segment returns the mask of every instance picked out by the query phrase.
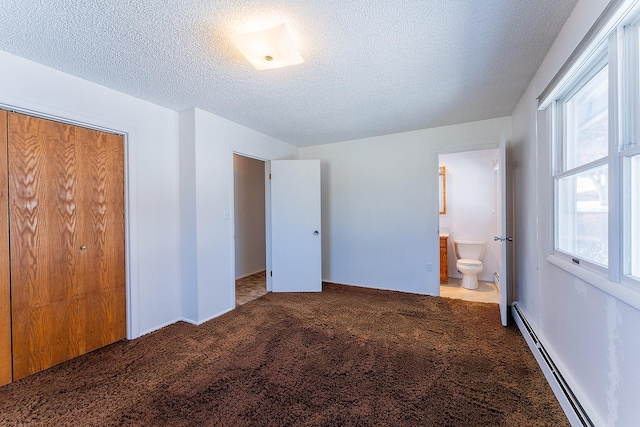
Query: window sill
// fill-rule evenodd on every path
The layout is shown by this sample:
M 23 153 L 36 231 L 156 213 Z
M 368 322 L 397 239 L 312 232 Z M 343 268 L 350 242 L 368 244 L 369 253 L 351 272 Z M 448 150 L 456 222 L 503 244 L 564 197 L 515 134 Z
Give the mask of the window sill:
M 625 284 L 613 282 L 598 274 L 553 255 L 548 255 L 547 261 L 559 268 L 601 290 L 611 296 L 639 310 L 640 310 L 640 290 Z

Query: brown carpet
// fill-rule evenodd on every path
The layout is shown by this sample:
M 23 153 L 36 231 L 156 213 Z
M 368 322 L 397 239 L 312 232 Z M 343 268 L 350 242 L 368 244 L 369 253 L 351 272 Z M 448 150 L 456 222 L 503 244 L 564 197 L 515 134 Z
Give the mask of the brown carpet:
M 5 426 L 367 426 L 561 426 L 569 424 L 516 327 L 500 327 L 497 305 L 325 284 L 323 294 L 269 294 L 199 327 L 178 323 L 133 341 L 117 343 L 4 387 L 0 388 L 0 425 Z

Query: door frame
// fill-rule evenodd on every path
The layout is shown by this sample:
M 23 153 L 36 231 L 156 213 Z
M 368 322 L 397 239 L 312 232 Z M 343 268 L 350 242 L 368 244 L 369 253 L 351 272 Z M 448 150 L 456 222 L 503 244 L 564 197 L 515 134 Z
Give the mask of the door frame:
M 266 277 L 266 290 L 271 293 L 271 285 L 272 281 L 268 272 L 271 271 L 271 220 L 270 215 L 271 199 L 271 195 L 269 179 L 270 171 L 270 160 L 236 150 L 231 149 L 231 164 L 232 176 L 230 180 L 230 191 L 231 201 L 230 205 L 231 251 L 231 261 L 233 284 L 232 282 L 234 292 L 232 292 L 234 300 L 232 306 L 236 308 L 235 299 L 235 273 L 236 261 L 235 254 L 236 250 L 235 233 L 235 207 L 236 203 L 235 196 L 235 184 L 234 180 L 235 170 L 233 156 L 237 155 L 264 162 L 265 204 L 265 210 L 264 214 L 265 224 L 265 253 L 266 257 L 265 261 Z
M 269 273 L 271 269 L 271 189 L 269 180 L 271 163 L 270 165 L 270 160 L 238 150 L 232 149 L 230 157 L 231 165 L 230 193 L 230 215 L 229 213 L 231 235 L 230 244 L 231 251 L 230 252 L 232 277 L 231 285 L 233 292 L 231 292 L 233 299 L 231 306 L 236 308 L 235 297 L 235 273 L 236 259 L 235 254 L 236 250 L 235 237 L 235 204 L 236 206 L 234 176 L 235 172 L 233 156 L 237 155 L 264 162 L 265 202 L 265 210 L 264 214 L 265 222 L 265 251 L 266 257 L 265 261 L 266 277 L 266 286 L 267 292 L 272 292 L 272 279 Z
M 50 109 L 41 105 L 37 105 L 32 109 L 5 103 L 0 103 L 0 109 L 44 119 L 71 125 L 119 135 L 123 137 L 124 167 L 124 191 L 125 259 L 126 316 L 126 329 L 127 339 L 131 340 L 140 336 L 140 311 L 134 311 L 134 307 L 139 307 L 138 254 L 132 249 L 137 247 L 138 224 L 137 220 L 136 197 L 136 153 L 133 149 L 135 138 L 135 129 L 128 126 L 118 124 L 114 128 L 114 123 L 98 118 L 77 114 L 64 110 Z M 52 112 L 44 112 L 49 109 Z
M 452 147 L 448 148 L 441 148 L 433 150 L 434 156 L 434 164 L 431 166 L 434 185 L 438 183 L 439 165 L 439 158 L 441 154 L 448 154 L 477 151 L 489 149 L 499 149 L 500 145 L 500 141 L 490 143 Z M 435 223 L 439 225 L 440 216 L 438 198 L 439 194 L 437 189 L 435 189 L 432 204 L 433 208 L 432 211 L 435 219 Z M 507 280 L 504 286 L 507 300 L 507 305 L 511 305 L 511 280 Z M 436 253 L 439 253 L 439 234 L 437 229 L 434 235 L 432 246 L 437 249 Z M 511 215 L 510 206 L 503 206 L 507 219 L 506 226 L 509 231 L 510 222 L 509 219 Z M 505 170 L 507 174 L 507 200 L 510 200 L 509 195 L 509 172 L 505 164 Z M 506 263 L 508 273 L 512 271 L 508 263 L 509 259 L 500 261 Z M 440 286 L 438 286 L 437 296 L 440 296 Z M 505 140 L 505 144 L 509 141 Z

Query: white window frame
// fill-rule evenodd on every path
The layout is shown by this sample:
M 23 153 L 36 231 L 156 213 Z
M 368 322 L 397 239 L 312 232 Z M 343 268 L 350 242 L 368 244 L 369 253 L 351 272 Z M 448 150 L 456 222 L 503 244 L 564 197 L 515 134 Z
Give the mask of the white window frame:
M 553 213 L 553 234 L 552 255 L 559 257 L 564 261 L 573 263 L 607 277 L 610 264 L 606 267 L 562 250 L 558 248 L 558 230 L 559 216 L 558 203 L 559 191 L 558 187 L 560 180 L 600 166 L 609 165 L 609 155 L 570 169 L 566 168 L 567 115 L 564 106 L 567 101 L 571 99 L 603 69 L 608 66 L 609 94 L 609 128 L 611 128 L 612 113 L 611 102 L 611 81 L 613 72 L 608 52 L 608 43 L 604 42 L 595 49 L 590 59 L 575 76 L 565 89 L 553 102 L 552 118 L 555 131 L 552 138 L 553 153 L 552 158 L 553 165 L 552 172 L 553 201 L 552 205 Z M 611 130 L 609 130 L 609 154 L 611 149 Z M 611 258 L 610 242 L 607 242 L 609 249 L 608 257 Z M 609 208 L 609 227 L 611 227 L 611 214 Z M 609 171 L 609 191 L 611 191 L 611 180 Z
M 624 212 L 631 212 L 630 172 L 631 158 L 640 154 L 640 2 L 636 0 L 613 0 L 603 14 L 540 96 L 539 110 L 550 109 L 552 162 L 549 184 L 553 190 L 551 205 L 552 224 L 550 253 L 546 260 L 640 310 L 640 277 L 631 276 L 631 217 Z M 573 261 L 576 256 L 557 249 L 557 184 L 561 178 L 604 164 L 608 165 L 608 266 L 606 267 L 581 259 L 578 264 Z M 563 153 L 565 132 L 563 103 L 580 90 L 606 63 L 609 67 L 609 145 L 606 159 L 599 159 L 566 171 L 561 168 L 558 162 Z
M 621 255 L 623 253 L 621 270 L 620 274 L 621 282 L 628 285 L 640 288 L 640 277 L 635 277 L 631 275 L 632 254 L 634 249 L 637 251 L 636 255 L 640 256 L 640 247 L 632 248 L 631 234 L 633 217 L 630 215 L 623 216 L 621 221 L 624 232 L 621 244 L 623 245 Z M 620 156 L 622 169 L 621 173 L 622 177 L 621 187 L 622 197 L 623 212 L 631 212 L 631 195 L 629 189 L 631 182 L 631 157 L 640 156 L 640 143 L 638 146 L 630 148 L 620 152 Z M 636 188 L 640 186 L 640 182 L 636 182 Z

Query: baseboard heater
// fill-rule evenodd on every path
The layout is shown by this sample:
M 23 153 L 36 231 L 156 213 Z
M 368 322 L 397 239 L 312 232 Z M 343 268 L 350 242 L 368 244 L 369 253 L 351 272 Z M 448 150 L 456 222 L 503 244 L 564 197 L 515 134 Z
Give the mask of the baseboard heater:
M 552 374 L 578 419 L 584 427 L 596 427 L 577 398 L 564 378 L 538 338 L 535 332 L 528 322 L 519 308 L 518 303 L 514 302 L 512 306 L 513 308 L 514 317 L 517 317 L 516 321 L 520 320 L 522 324 L 531 338 L 533 344 L 540 354 L 551 374 Z

